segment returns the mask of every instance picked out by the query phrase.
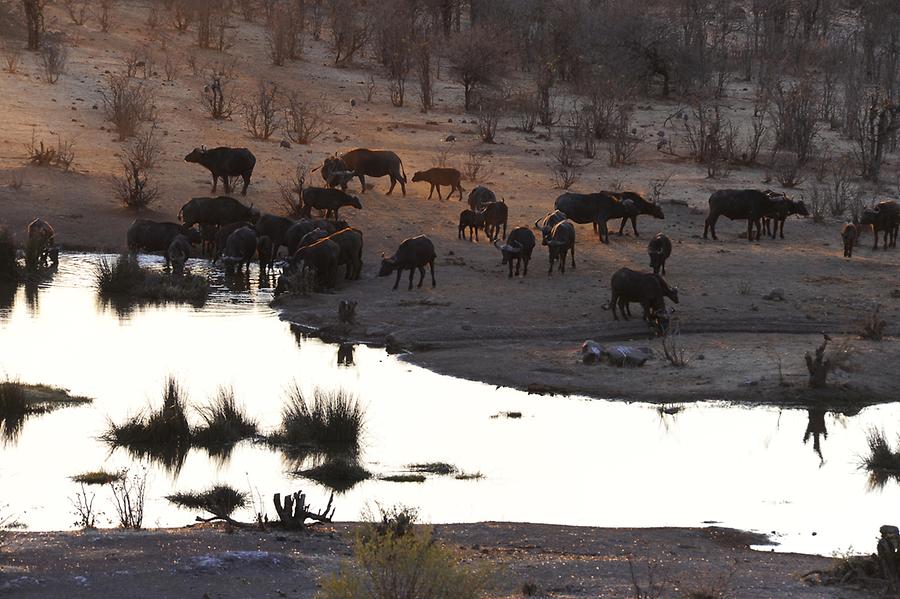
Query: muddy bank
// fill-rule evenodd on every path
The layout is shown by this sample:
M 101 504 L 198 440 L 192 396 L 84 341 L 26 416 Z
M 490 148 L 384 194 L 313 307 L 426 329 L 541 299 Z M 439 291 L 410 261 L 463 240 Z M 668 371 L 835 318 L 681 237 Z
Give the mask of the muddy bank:
M 349 555 L 354 524 L 342 524 L 320 529 L 312 535 L 256 530 L 227 530 L 211 526 L 131 532 L 101 531 L 42 533 L 8 532 L 0 548 L 0 596 L 31 597 L 99 597 L 137 599 L 145 597 L 315 597 L 318 579 L 338 570 Z M 831 567 L 837 560 L 823 557 L 750 550 L 750 544 L 765 543 L 765 539 L 753 534 L 722 528 L 603 529 L 518 523 L 479 523 L 435 526 L 436 536 L 459 550 L 461 558 L 468 562 L 488 561 L 498 572 L 492 597 L 515 597 L 526 582 L 552 597 L 623 597 L 634 593 L 628 558 L 634 563 L 637 579 L 646 590 L 650 575 L 666 589 L 662 597 L 681 597 L 685 592 L 720 589 L 735 597 L 852 598 L 870 596 L 853 590 L 809 585 L 801 578 L 806 573 Z

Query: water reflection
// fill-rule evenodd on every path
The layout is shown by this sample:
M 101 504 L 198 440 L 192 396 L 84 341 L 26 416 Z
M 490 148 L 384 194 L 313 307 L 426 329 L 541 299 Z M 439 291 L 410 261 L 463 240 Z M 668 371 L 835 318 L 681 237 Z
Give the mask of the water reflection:
M 338 366 L 352 366 L 354 363 L 354 344 L 352 343 L 345 342 L 338 344 L 337 361 Z
M 825 419 L 827 412 L 823 409 L 810 409 L 808 412 L 808 424 L 803 439 L 803 443 L 806 444 L 812 436 L 813 440 L 813 446 L 814 452 L 820 457 L 820 468 L 824 463 L 824 459 L 821 447 L 821 438 L 827 439 L 828 434 Z

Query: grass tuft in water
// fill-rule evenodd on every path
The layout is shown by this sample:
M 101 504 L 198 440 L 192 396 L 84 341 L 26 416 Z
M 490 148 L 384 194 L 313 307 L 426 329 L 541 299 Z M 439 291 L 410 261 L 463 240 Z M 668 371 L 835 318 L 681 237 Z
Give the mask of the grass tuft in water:
M 212 401 L 207 405 L 197 408 L 204 423 L 193 431 L 193 440 L 196 445 L 208 448 L 220 448 L 234 444 L 242 440 L 257 435 L 257 424 L 236 401 L 233 389 L 229 388 L 220 388 Z
M 423 474 L 397 474 L 395 475 L 389 475 L 381 476 L 380 480 L 389 482 L 408 483 L 420 483 L 425 482 L 426 478 Z
M 67 390 L 46 385 L 34 384 L 27 384 L 12 380 L 0 381 L 0 438 L 7 440 L 13 440 L 17 437 L 26 418 L 30 416 L 46 413 L 63 407 L 88 403 L 92 400 L 87 398 L 70 395 Z
M 141 267 L 135 255 L 127 253 L 120 255 L 114 262 L 102 257 L 95 268 L 95 286 L 102 297 L 125 297 L 147 301 L 204 302 L 209 294 L 209 285 L 207 279 L 198 275 L 184 274 L 178 276 L 151 270 Z
M 270 442 L 294 448 L 311 448 L 327 452 L 336 451 L 354 454 L 359 450 L 364 424 L 364 411 L 355 396 L 342 389 L 335 391 L 326 391 L 320 388 L 315 389 L 311 400 L 307 399 L 296 384 L 289 390 L 287 402 L 282 410 L 282 426 L 269 437 Z
M 19 279 L 19 269 L 16 257 L 16 244 L 10 232 L 4 227 L 0 227 L 0 282 L 13 282 Z
M 245 507 L 248 498 L 246 493 L 238 491 L 228 485 L 217 485 L 207 490 L 177 493 L 166 497 L 167 500 L 183 508 L 201 510 L 212 514 L 214 519 L 220 519 L 232 522 L 231 515 L 236 509 Z
M 882 487 L 891 478 L 900 480 L 900 446 L 896 452 L 891 447 L 883 431 L 878 429 L 871 429 L 867 434 L 867 442 L 869 449 L 869 454 L 863 458 L 861 467 L 870 472 L 870 484 L 873 488 Z
M 90 486 L 98 486 L 110 484 L 122 480 L 124 476 L 124 472 L 109 472 L 102 470 L 97 470 L 83 473 L 69 478 L 74 482 Z
M 411 464 L 406 467 L 412 472 L 427 473 L 438 475 L 449 475 L 457 473 L 458 469 L 454 466 L 450 464 L 442 462 L 433 462 L 429 463 Z
M 470 473 L 464 472 L 460 472 L 455 475 L 455 479 L 460 480 L 479 480 L 484 478 L 484 475 L 480 472 L 474 472 Z
M 360 482 L 371 478 L 371 473 L 353 459 L 337 458 L 325 462 L 312 468 L 300 471 L 296 473 L 321 484 L 339 493 L 345 492 Z

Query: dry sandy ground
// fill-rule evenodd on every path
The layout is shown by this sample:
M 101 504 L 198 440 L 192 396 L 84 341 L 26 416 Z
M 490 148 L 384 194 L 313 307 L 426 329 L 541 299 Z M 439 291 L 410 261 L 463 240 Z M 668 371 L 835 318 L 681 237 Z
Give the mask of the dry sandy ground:
M 314 597 L 320 578 L 337 570 L 350 554 L 351 525 L 341 525 L 309 535 L 248 531 L 227 534 L 221 530 L 191 528 L 141 532 L 11 533 L 5 548 L 0 551 L 0 596 L 33 597 L 181 598 L 186 597 Z M 634 597 L 628 558 L 632 560 L 639 585 L 648 590 L 651 577 L 666 590 L 660 597 L 683 597 L 688 591 L 720 591 L 733 598 L 852 598 L 872 596 L 855 590 L 809 585 L 800 578 L 808 572 L 830 567 L 836 561 L 830 558 L 752 551 L 747 545 L 761 540 L 746 533 L 725 529 L 602 529 L 506 523 L 436 526 L 436 536 L 457 549 L 463 562 L 474 564 L 486 559 L 498 572 L 491 597 L 518 597 L 523 583 L 534 583 L 544 597 Z
M 653 100 L 638 105 L 637 128 L 646 141 L 632 166 L 608 168 L 604 151 L 585 169 L 575 191 L 617 188 L 647 190 L 650 181 L 672 175 L 663 195 L 666 220 L 640 219 L 641 237 L 613 237 L 611 245 L 600 245 L 587 226 L 580 226 L 575 269 L 548 277 L 546 251 L 537 247 L 528 277 L 508 279 L 496 248 L 457 239 L 456 220 L 463 206 L 458 200 L 426 201 L 427 185 L 410 183 L 407 196 L 386 196 L 384 179 L 361 195 L 364 209 L 341 214 L 366 234 L 363 280 L 339 285 L 336 293 L 289 298 L 280 303 L 286 318 L 340 336 L 413 350 L 408 359 L 444 373 L 522 388 L 568 391 L 604 397 L 664 401 L 715 398 L 754 402 L 863 402 L 896 400 L 900 346 L 892 337 L 880 343 L 856 339 L 864 316 L 880 303 L 891 336 L 900 321 L 900 251 L 872 252 L 867 234 L 852 261 L 842 258 L 838 221 L 789 220 L 785 239 L 751 244 L 739 237 L 742 224 L 719 221 L 720 242 L 700 240 L 707 197 L 718 187 L 764 187 L 762 169 L 739 169 L 726 180 L 708 180 L 704 168 L 657 152 L 653 143 L 665 120 L 678 104 Z M 249 139 L 239 120 L 211 121 L 201 112 L 197 94 L 205 81 L 185 66 L 190 53 L 201 66 L 229 62 L 218 52 L 192 49 L 193 33 L 150 32 L 144 24 L 146 8 L 128 3 L 115 8 L 116 27 L 102 34 L 92 19 L 83 27 L 73 25 L 52 5 L 49 26 L 65 30 L 72 45 L 68 71 L 55 86 L 39 81 L 36 57 L 26 54 L 19 74 L 0 73 L 0 222 L 20 235 L 29 220 L 40 215 L 55 225 L 58 240 L 67 248 L 123 249 L 127 226 L 136 217 L 174 221 L 179 207 L 191 197 L 210 194 L 207 171 L 183 162 L 183 156 L 199 144 L 249 146 L 259 159 L 247 200 L 267 211 L 277 210 L 278 185 L 303 161 L 315 166 L 328 153 L 360 147 L 389 147 L 403 158 L 406 174 L 434 166 L 445 149 L 448 165 L 461 165 L 471 147 L 490 152 L 487 182 L 510 206 L 510 226 L 529 224 L 552 208 L 556 196 L 547 167 L 557 143 L 537 134 L 522 134 L 502 121 L 495 145 L 479 145 L 471 116 L 461 113 L 461 89 L 443 78 L 437 86 L 438 109 L 429 114 L 390 106 L 382 79 L 374 103 L 364 103 L 364 68 L 333 69 L 326 42 L 307 42 L 305 59 L 281 68 L 269 66 L 260 25 L 236 22 L 235 89 L 249 93 L 261 76 L 333 106 L 327 132 L 309 146 L 280 147 L 277 135 L 266 143 Z M 46 586 L 23 586 L 17 594 L 95 596 L 101 587 L 118 594 L 163 596 L 174 580 L 186 591 L 244 594 L 236 589 L 283 576 L 290 582 L 272 584 L 286 593 L 311 593 L 314 574 L 334 568 L 347 544 L 320 538 L 280 541 L 276 535 L 161 532 L 142 534 L 15 534 L 15 553 Z M 724 550 L 703 531 L 573 531 L 599 547 L 578 553 L 576 544 L 544 527 L 503 526 L 445 530 L 464 545 L 481 545 L 516 572 L 507 591 L 531 576 L 563 594 L 597 595 L 608 583 L 627 588 L 622 555 L 636 546 L 638 555 L 659 557 L 687 581 L 712 558 L 725 565 L 733 551 L 740 561 L 738 577 L 757 590 L 741 596 L 823 596 L 823 589 L 805 589 L 796 576 L 824 563 L 823 559 Z M 163 157 L 157 175 L 162 194 L 150 210 L 135 214 L 118 205 L 109 185 L 122 149 L 100 110 L 105 71 L 122 71 L 122 57 L 133 49 L 150 48 L 162 73 L 163 45 L 183 68 L 174 83 L 153 75 L 148 84 L 156 89 Z M 640 322 L 616 322 L 600 307 L 609 299 L 608 277 L 619 267 L 647 268 L 646 241 L 656 231 L 664 231 L 675 243 L 666 278 L 680 289 L 680 339 L 691 364 L 678 369 L 657 358 L 638 370 L 579 364 L 576 352 L 585 338 L 661 347 Z M 375 278 L 381 252 L 392 252 L 404 238 L 423 233 L 433 238 L 438 251 L 437 288 L 391 291 L 393 280 Z M 814 395 L 804 388 L 803 354 L 819 344 L 822 331 L 853 344 L 852 371 L 836 373 L 832 390 Z M 243 568 L 217 574 L 186 571 L 192 555 L 256 547 L 292 556 L 286 568 Z M 77 154 L 72 173 L 25 166 L 25 146 L 34 131 L 38 139 L 52 141 L 55 133 L 75 142 Z M 752 88 L 735 85 L 725 111 L 738 121 L 751 113 Z M 347 331 L 336 326 L 337 302 L 344 298 L 359 301 L 357 325 Z M 63 554 L 68 574 L 88 577 L 86 588 L 54 572 Z M 555 577 L 559 559 L 579 582 Z M 896 156 L 890 156 L 884 179 L 896 180 Z M 848 149 L 833 133 L 824 132 L 822 142 Z M 782 288 L 785 301 L 767 301 L 762 296 Z M 119 571 L 142 572 L 137 578 L 114 574 Z M 450 133 L 458 139 L 452 144 L 441 141 Z M 46 593 L 58 583 L 66 592 Z M 589 579 L 609 571 L 610 579 Z M 792 595 L 777 585 L 793 585 Z

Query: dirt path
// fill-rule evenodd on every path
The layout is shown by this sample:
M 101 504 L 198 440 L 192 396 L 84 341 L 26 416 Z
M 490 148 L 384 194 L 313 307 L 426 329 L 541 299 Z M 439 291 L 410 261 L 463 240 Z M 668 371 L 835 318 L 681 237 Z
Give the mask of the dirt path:
M 349 555 L 353 525 L 338 525 L 311 535 L 275 532 L 241 531 L 229 533 L 209 527 L 135 532 L 108 531 L 71 533 L 10 533 L 0 551 L 0 596 L 132 599 L 261 597 L 315 597 L 318 579 L 336 571 Z M 749 550 L 749 544 L 765 542 L 757 536 L 728 529 L 604 529 L 509 523 L 481 523 L 436 526 L 436 537 L 459 549 L 461 557 L 470 564 L 486 560 L 496 568 L 497 582 L 491 597 L 518 597 L 524 583 L 532 583 L 543 595 L 558 598 L 595 597 L 630 597 L 634 593 L 628 558 L 633 562 L 638 583 L 647 591 L 651 577 L 665 589 L 661 597 L 682 597 L 687 591 L 726 591 L 726 596 L 740 598 L 858 598 L 871 596 L 846 589 L 811 586 L 800 578 L 809 571 L 831 567 L 836 559 Z

